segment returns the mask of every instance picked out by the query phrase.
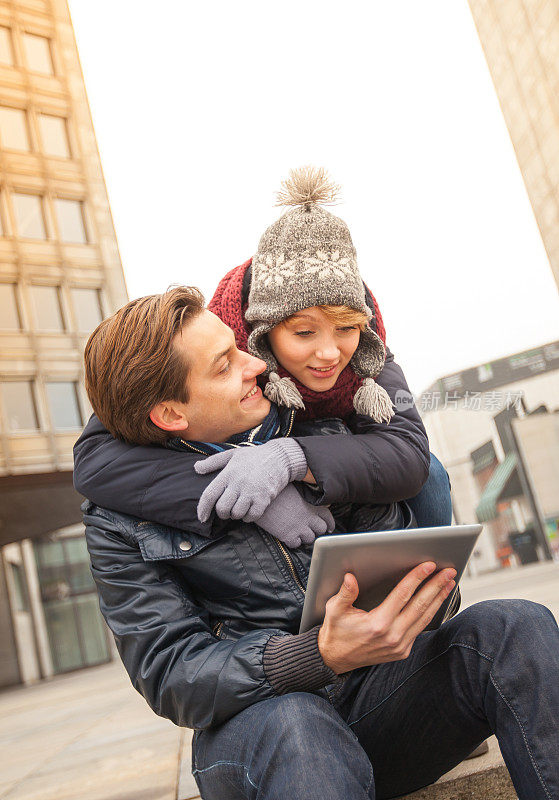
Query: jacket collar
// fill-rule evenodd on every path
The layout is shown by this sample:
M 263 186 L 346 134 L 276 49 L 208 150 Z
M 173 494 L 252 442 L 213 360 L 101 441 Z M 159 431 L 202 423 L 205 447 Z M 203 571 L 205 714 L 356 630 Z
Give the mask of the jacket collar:
M 295 410 L 277 406 L 272 403 L 270 411 L 262 423 L 254 428 L 232 436 L 227 442 L 219 443 L 211 443 L 196 441 L 188 441 L 178 437 L 171 439 L 166 443 L 166 447 L 177 450 L 188 450 L 206 455 L 212 455 L 225 450 L 247 446 L 257 446 L 275 438 L 288 436 L 292 429 L 295 416 Z

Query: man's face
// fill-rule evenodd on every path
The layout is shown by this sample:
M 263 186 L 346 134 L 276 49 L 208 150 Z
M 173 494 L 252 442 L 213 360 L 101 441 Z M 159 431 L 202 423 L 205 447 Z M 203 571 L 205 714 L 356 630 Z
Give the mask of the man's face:
M 224 442 L 234 434 L 243 432 L 261 423 L 270 410 L 270 403 L 256 383 L 256 376 L 263 372 L 266 366 L 263 361 L 239 350 L 236 346 L 233 332 L 217 316 L 206 309 L 186 325 L 181 332 L 174 337 L 173 344 L 186 360 L 189 367 L 187 386 L 189 401 L 182 405 L 189 427 L 181 434 L 184 439 L 211 442 Z

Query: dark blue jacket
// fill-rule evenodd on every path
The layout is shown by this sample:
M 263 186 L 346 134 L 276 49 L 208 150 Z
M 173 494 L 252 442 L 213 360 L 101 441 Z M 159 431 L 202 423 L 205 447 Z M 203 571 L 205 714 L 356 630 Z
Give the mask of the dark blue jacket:
M 289 691 L 328 691 L 328 686 L 339 679 L 325 666 L 318 650 L 316 628 L 302 635 L 297 634 L 304 599 L 313 547 L 307 545 L 291 550 L 256 525 L 216 519 L 209 536 L 182 530 L 95 506 L 88 501 L 83 505 L 87 544 L 102 613 L 114 635 L 119 653 L 135 688 L 144 696 L 154 711 L 180 725 L 201 728 L 219 724 L 252 703 Z M 366 530 L 406 527 L 413 521 L 402 519 L 399 503 L 359 507 L 380 515 L 375 521 L 367 514 Z M 342 442 L 353 438 L 348 434 L 337 437 Z M 328 433 L 335 424 L 334 419 L 328 423 Z M 174 452 L 160 448 L 165 455 Z

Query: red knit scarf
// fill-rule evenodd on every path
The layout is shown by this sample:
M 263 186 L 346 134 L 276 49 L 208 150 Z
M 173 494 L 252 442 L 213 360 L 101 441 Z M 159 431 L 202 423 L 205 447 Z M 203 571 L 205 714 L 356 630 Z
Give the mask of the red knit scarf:
M 305 404 L 305 410 L 297 412 L 297 419 L 304 420 L 331 417 L 347 418 L 353 410 L 353 398 L 362 381 L 355 373 L 350 365 L 346 366 L 331 389 L 323 392 L 316 392 L 303 385 L 279 364 L 278 373 L 281 377 L 291 377 L 302 396 Z M 237 347 L 248 353 L 248 339 L 251 329 L 244 317 L 248 303 L 242 303 L 242 289 L 245 272 L 251 264 L 252 258 L 228 272 L 220 282 L 207 308 L 214 313 L 234 331 Z M 387 339 L 381 315 L 376 300 L 371 294 L 374 307 L 374 321 L 376 331 L 384 343 Z

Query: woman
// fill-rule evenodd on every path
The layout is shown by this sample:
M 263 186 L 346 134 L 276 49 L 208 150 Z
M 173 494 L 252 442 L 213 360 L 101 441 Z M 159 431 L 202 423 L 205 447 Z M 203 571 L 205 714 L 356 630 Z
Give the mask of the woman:
M 414 406 L 393 407 L 391 398 L 411 397 L 405 378 L 384 345 L 385 333 L 377 303 L 365 288 L 357 271 L 355 251 L 346 225 L 319 205 L 332 200 L 335 192 L 321 170 L 306 169 L 295 173 L 285 187 L 283 201 L 296 207 L 265 231 L 255 258 L 225 275 L 208 307 L 236 332 L 237 346 L 263 358 L 267 366 L 265 393 L 280 406 L 297 409 L 298 428 L 293 430 L 316 484 L 313 503 L 391 504 L 415 496 L 410 502 L 420 526 L 449 524 L 451 516 L 448 477 L 439 462 L 429 456 L 426 433 Z M 95 503 L 158 522 L 211 535 L 212 519 L 208 513 L 223 493 L 216 494 L 206 474 L 198 476 L 207 488 L 204 493 L 192 485 L 193 454 L 147 448 L 140 454 L 136 447 L 115 440 L 93 419 L 76 445 L 75 487 Z M 351 461 L 340 458 L 335 436 L 315 436 L 316 432 L 351 434 Z M 208 457 L 197 469 L 208 474 L 224 465 L 223 454 Z M 120 477 L 130 470 L 136 472 L 136 490 L 132 497 Z M 209 503 L 198 519 L 191 499 L 201 496 Z M 242 448 L 229 452 L 224 458 L 242 458 Z M 229 513 L 221 502 L 220 517 Z
M 335 201 L 338 188 L 329 182 L 323 169 L 304 168 L 292 171 L 279 196 L 279 204 L 294 207 L 265 231 L 254 258 L 229 272 L 220 283 L 208 307 L 234 330 L 238 347 L 264 360 L 267 366 L 264 393 L 277 405 L 297 409 L 298 433 L 304 432 L 302 421 L 336 417 L 348 422 L 359 414 L 392 431 L 397 432 L 392 401 L 382 385 L 386 361 L 393 363 L 392 354 L 385 347 L 386 335 L 378 305 L 358 274 L 355 251 L 347 225 L 321 206 Z M 420 527 L 449 524 L 452 516 L 448 476 L 442 465 L 431 455 L 427 483 L 417 497 L 408 501 L 415 513 Z M 203 464 L 204 473 L 224 466 L 227 457 L 216 457 Z M 219 496 L 210 488 L 200 504 L 208 514 L 208 495 L 215 503 Z M 406 386 L 398 401 L 413 400 Z M 220 505 L 223 514 L 228 514 L 223 500 Z

